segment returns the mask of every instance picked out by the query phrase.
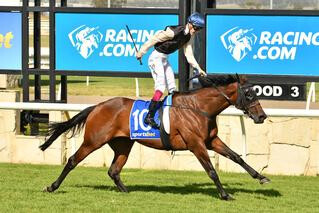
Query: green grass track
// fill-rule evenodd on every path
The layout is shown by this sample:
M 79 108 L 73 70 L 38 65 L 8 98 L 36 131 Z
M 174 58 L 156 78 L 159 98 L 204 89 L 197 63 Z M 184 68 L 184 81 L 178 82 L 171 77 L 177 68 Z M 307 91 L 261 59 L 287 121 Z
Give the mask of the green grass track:
M 273 182 L 265 186 L 261 185 L 247 174 L 240 174 L 219 172 L 221 181 L 229 193 L 237 200 L 228 202 L 219 199 L 216 188 L 205 172 L 153 170 L 142 170 L 124 169 L 122 173 L 122 179 L 131 193 L 119 193 L 110 178 L 106 174 L 108 168 L 94 168 L 78 167 L 73 170 L 55 193 L 46 193 L 42 192 L 43 187 L 52 183 L 61 172 L 62 166 L 33 165 L 21 164 L 12 164 L 0 163 L 0 212 L 217 212 L 319 212 L 319 177 L 268 176 Z

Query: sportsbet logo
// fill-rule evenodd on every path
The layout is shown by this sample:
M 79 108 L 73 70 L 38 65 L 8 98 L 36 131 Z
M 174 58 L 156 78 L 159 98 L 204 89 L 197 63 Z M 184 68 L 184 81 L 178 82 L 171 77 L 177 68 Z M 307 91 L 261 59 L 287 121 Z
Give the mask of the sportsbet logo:
M 4 47 L 5 48 L 11 48 L 12 46 L 11 41 L 14 37 L 13 33 L 11 32 L 7 32 L 5 35 L 0 33 L 0 48 Z
M 90 27 L 85 25 L 81 25 L 73 30 L 68 35 L 72 45 L 79 53 L 82 57 L 86 59 L 90 57 L 94 52 L 102 57 L 108 57 L 112 56 L 119 57 L 125 56 L 126 57 L 131 56 L 135 56 L 136 52 L 134 47 L 133 42 L 125 28 L 119 30 L 111 29 L 106 29 L 103 33 L 98 26 Z M 137 49 L 146 41 L 157 32 L 153 30 L 130 30 L 133 37 L 137 47 Z
M 220 36 L 222 43 L 225 48 L 231 55 L 235 60 L 239 62 L 246 57 L 251 57 L 256 60 L 295 60 L 297 55 L 298 48 L 302 46 L 319 46 L 319 32 L 314 33 L 312 32 L 279 32 L 261 31 L 259 35 L 255 33 L 253 28 L 244 28 L 234 27 L 226 32 Z

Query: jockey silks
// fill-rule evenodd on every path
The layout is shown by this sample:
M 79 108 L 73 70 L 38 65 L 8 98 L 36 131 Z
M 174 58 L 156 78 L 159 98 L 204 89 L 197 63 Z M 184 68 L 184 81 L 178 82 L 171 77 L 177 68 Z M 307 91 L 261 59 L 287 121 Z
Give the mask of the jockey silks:
M 191 37 L 190 33 L 185 34 L 185 26 L 169 26 L 165 28 L 165 30 L 169 27 L 174 33 L 174 37 L 170 40 L 168 40 L 161 42 L 155 44 L 154 47 L 158 52 L 166 54 L 170 54 L 174 52 L 184 46 L 191 38 Z

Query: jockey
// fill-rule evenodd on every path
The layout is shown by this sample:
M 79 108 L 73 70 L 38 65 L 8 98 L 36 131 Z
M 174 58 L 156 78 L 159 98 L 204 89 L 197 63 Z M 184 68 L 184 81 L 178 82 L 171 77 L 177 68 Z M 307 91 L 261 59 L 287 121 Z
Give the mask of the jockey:
M 197 32 L 205 26 L 204 16 L 196 12 L 189 16 L 186 25 L 168 26 L 162 31 L 156 34 L 146 42 L 142 46 L 136 55 L 136 59 L 140 60 L 145 53 L 154 45 L 154 50 L 149 57 L 148 62 L 155 85 L 155 92 L 149 106 L 149 111 L 144 121 L 146 124 L 150 125 L 154 128 L 159 128 L 158 124 L 154 120 L 154 116 L 157 109 L 157 106 L 166 88 L 171 95 L 176 89 L 174 73 L 168 61 L 168 55 L 183 47 L 184 54 L 189 64 L 201 74 L 205 76 L 206 74 L 198 64 L 193 54 L 192 45 L 196 31 Z

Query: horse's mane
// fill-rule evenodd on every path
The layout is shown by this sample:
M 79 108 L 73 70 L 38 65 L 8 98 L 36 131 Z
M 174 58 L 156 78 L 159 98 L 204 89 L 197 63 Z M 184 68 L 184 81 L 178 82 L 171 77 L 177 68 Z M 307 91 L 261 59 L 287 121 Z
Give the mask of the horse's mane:
M 200 77 L 198 78 L 200 83 L 202 86 L 203 87 L 220 86 L 229 85 L 227 84 L 233 83 L 237 81 L 237 78 L 235 76 L 231 75 L 218 75 L 216 76 L 212 76 Z
M 198 77 L 198 79 L 202 87 L 188 91 L 180 92 L 175 92 L 175 93 L 184 95 L 189 94 L 202 88 L 205 88 L 215 86 L 224 86 L 232 83 L 237 82 L 237 80 L 236 76 L 232 75 L 216 75 L 212 76 L 213 75 L 204 77 L 202 76 Z M 242 76 L 240 78 L 241 81 L 246 82 L 247 80 L 247 78 Z

